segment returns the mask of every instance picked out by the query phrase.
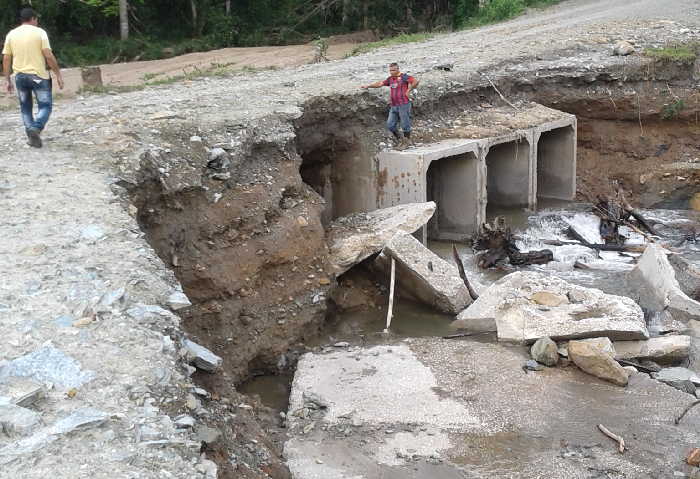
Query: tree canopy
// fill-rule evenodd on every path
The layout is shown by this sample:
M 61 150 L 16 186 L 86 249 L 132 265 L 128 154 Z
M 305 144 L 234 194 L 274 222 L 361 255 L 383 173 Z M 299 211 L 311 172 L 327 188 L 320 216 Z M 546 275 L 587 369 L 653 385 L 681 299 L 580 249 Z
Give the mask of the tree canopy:
M 4 0 L 8 6 L 0 10 L 0 36 L 18 24 L 18 11 L 29 3 L 40 15 L 40 25 L 48 31 L 59 60 L 63 65 L 73 65 L 139 59 L 154 59 L 169 55 L 224 47 L 284 44 L 308 41 L 314 37 L 371 29 L 381 36 L 420 31 L 446 30 L 464 23 L 479 12 L 479 0 L 30 0 Z M 523 8 L 537 0 L 489 0 L 494 4 Z

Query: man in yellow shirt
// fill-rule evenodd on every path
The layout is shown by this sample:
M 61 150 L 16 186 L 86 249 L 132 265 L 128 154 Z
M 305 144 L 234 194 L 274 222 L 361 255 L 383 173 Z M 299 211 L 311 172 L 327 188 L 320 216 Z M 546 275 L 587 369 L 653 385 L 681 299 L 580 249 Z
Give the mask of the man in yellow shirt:
M 25 8 L 20 11 L 21 25 L 8 33 L 3 47 L 3 71 L 7 82 L 6 89 L 8 93 L 12 93 L 13 85 L 10 76 L 14 70 L 15 76 L 15 82 L 20 103 L 21 113 L 29 143 L 31 147 L 41 148 L 42 142 L 40 135 L 49 119 L 52 109 L 52 80 L 46 65 L 52 70 L 60 88 L 63 89 L 64 85 L 60 69 L 51 49 L 47 33 L 42 29 L 38 27 L 38 16 L 32 8 Z M 33 93 L 36 97 L 38 106 L 37 116 L 33 116 Z

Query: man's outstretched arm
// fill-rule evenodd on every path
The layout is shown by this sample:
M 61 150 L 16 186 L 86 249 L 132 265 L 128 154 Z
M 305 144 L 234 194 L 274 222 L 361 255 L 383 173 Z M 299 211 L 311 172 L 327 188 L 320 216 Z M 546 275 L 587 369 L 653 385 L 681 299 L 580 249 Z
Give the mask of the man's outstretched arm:
M 383 81 L 378 81 L 367 85 L 363 85 L 360 87 L 364 89 L 373 88 L 379 88 L 383 86 L 385 82 Z
M 3 55 L 3 63 L 2 61 L 3 69 L 3 75 L 6 81 L 6 90 L 8 93 L 12 93 L 13 89 L 12 83 L 10 78 L 11 74 L 12 56 L 7 54 Z
M 59 88 L 63 90 L 64 84 L 63 79 L 60 70 L 60 68 L 56 59 L 52 52 L 50 48 L 46 48 L 42 49 L 43 56 L 44 56 L 49 67 L 53 72 L 55 76 L 58 83 Z

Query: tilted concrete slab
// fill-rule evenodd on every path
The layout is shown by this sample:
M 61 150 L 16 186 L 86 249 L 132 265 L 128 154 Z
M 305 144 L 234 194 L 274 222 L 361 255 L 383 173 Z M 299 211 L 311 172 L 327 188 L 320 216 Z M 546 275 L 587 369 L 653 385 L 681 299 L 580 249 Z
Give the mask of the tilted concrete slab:
M 583 373 L 575 367 L 551 368 L 535 373 L 524 373 L 521 366 L 528 357 L 526 348 L 470 340 L 456 341 L 425 338 L 407 340 L 398 344 L 303 355 L 293 382 L 287 426 L 291 436 L 284 451 L 293 479 L 456 478 L 517 477 L 523 479 L 547 477 L 603 477 L 612 470 L 620 477 L 668 477 L 668 471 L 679 470 L 686 453 L 700 441 L 700 416 L 689 414 L 678 427 L 669 420 L 693 400 L 690 396 L 638 373 L 631 376 L 626 390 Z M 596 429 L 599 423 L 625 438 L 629 450 L 623 454 Z

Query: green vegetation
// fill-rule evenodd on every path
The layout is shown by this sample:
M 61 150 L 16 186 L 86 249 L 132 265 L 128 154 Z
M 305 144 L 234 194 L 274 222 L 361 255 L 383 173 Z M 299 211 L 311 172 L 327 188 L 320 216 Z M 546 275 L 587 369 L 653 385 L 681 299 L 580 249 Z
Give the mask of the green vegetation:
M 480 9 L 472 7 L 464 9 L 470 15 L 461 17 L 457 23 L 457 27 L 464 28 L 476 27 L 510 19 L 522 14 L 528 8 L 541 8 L 558 3 L 562 0 L 491 0 L 485 7 Z M 471 0 L 460 0 L 464 3 L 475 3 Z
M 677 118 L 686 106 L 684 100 L 679 98 L 669 104 L 665 105 L 662 111 L 662 118 L 666 120 L 671 120 Z
M 649 48 L 644 51 L 644 55 L 662 62 L 673 62 L 687 64 L 694 63 L 698 56 L 698 52 L 700 51 L 700 43 L 688 43 L 668 46 L 659 48 Z
M 380 41 L 360 44 L 351 51 L 350 56 L 366 53 L 372 50 L 383 47 L 400 44 L 420 42 L 425 41 L 433 37 L 435 35 L 428 33 L 415 33 L 413 34 L 401 34 L 397 36 L 384 39 Z
M 358 47 L 357 54 L 380 46 L 426 40 L 432 33 L 499 21 L 518 15 L 528 7 L 557 3 L 558 0 L 491 0 L 484 8 L 480 8 L 478 0 L 128 0 L 128 39 L 120 40 L 119 2 L 114 0 L 4 0 L 0 15 L 0 39 L 18 23 L 18 11 L 29 2 L 40 14 L 40 25 L 48 31 L 57 57 L 62 66 L 81 66 L 128 61 L 161 59 L 186 53 L 238 46 L 277 45 L 308 42 L 316 38 L 370 29 L 378 38 L 395 37 L 384 41 Z

